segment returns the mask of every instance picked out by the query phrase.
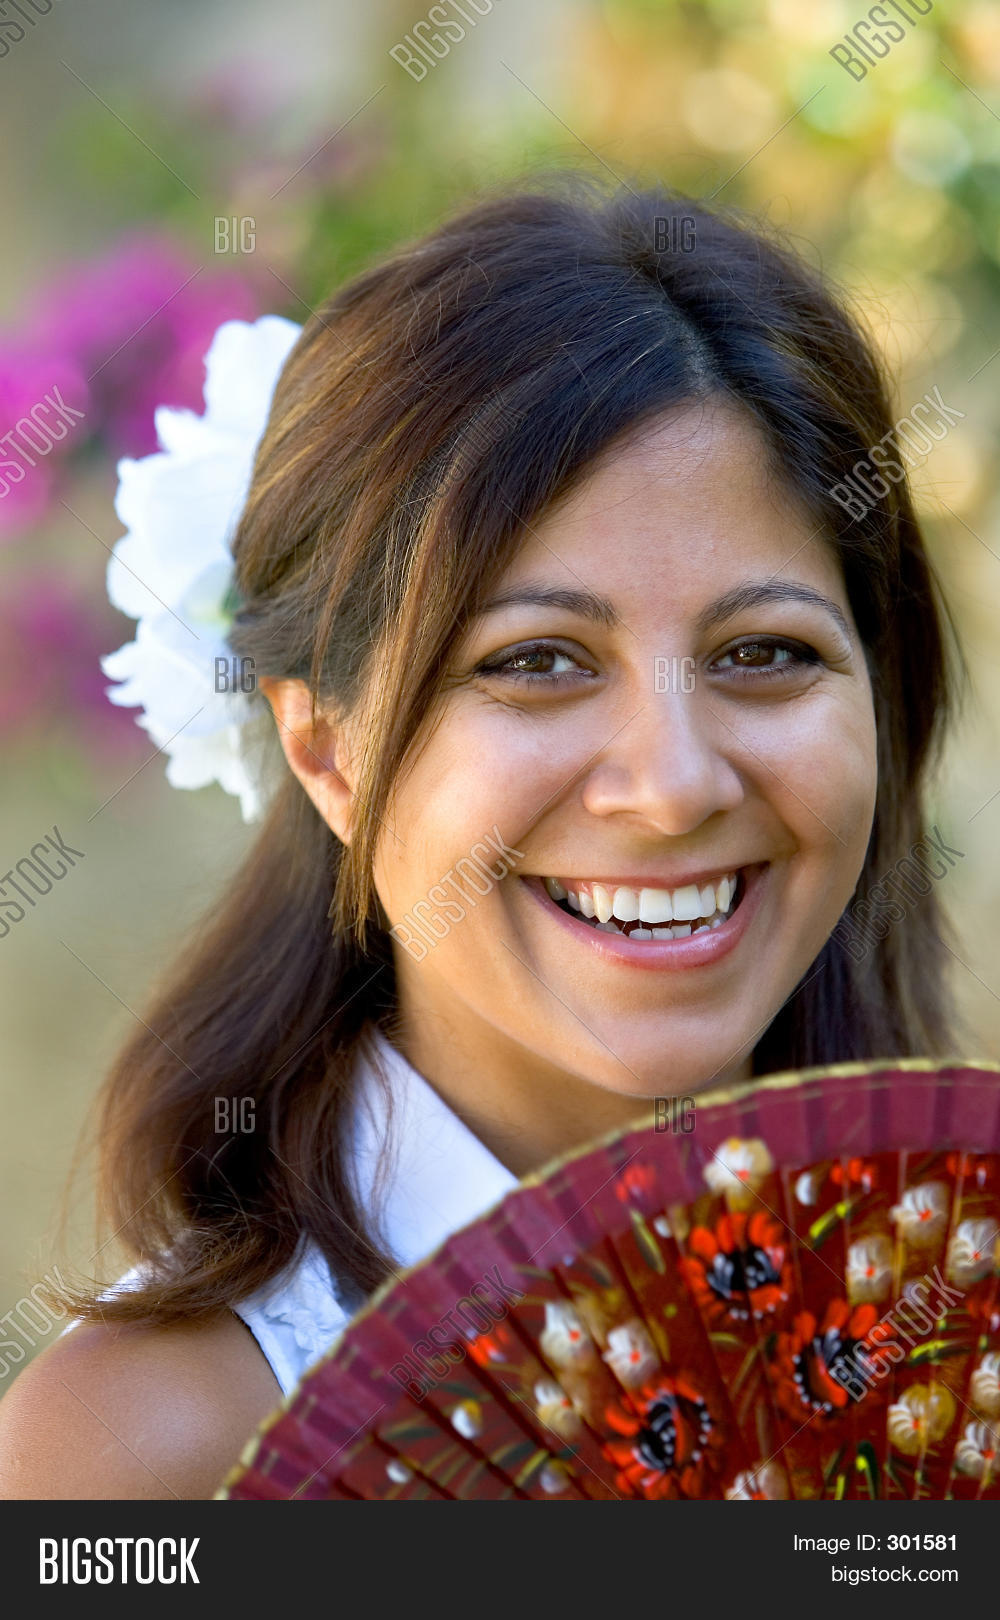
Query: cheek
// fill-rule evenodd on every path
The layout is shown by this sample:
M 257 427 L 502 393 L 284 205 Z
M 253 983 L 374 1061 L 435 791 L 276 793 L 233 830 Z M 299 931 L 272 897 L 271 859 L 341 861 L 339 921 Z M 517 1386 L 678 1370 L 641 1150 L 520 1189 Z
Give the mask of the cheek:
M 797 710 L 774 715 L 766 739 L 762 733 L 754 744 L 766 769 L 757 776 L 762 791 L 773 800 L 780 800 L 783 818 L 795 833 L 799 848 L 824 856 L 827 869 L 840 887 L 840 872 L 852 889 L 867 850 L 877 793 L 877 735 L 870 692 L 866 686 L 842 693 L 833 688 Z
M 375 865 L 376 885 L 389 916 L 403 915 L 461 862 L 478 861 L 488 867 L 502 860 L 497 848 L 519 847 L 518 839 L 548 795 L 539 759 L 533 759 L 534 748 L 506 746 L 502 735 L 484 736 L 481 728 L 450 726 L 447 737 L 439 733 L 429 742 L 401 779 L 392 816 L 387 817 L 397 836 L 383 835 Z

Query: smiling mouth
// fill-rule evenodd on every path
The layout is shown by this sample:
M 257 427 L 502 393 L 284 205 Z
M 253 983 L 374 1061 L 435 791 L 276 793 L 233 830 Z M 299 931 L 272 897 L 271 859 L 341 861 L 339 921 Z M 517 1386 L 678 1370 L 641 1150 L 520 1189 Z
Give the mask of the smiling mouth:
M 551 902 L 570 917 L 599 931 L 639 942 L 676 940 L 721 928 L 734 914 L 746 894 L 748 869 L 740 867 L 702 885 L 690 884 L 674 890 L 636 889 L 580 881 L 573 889 L 555 878 L 542 878 L 542 886 Z

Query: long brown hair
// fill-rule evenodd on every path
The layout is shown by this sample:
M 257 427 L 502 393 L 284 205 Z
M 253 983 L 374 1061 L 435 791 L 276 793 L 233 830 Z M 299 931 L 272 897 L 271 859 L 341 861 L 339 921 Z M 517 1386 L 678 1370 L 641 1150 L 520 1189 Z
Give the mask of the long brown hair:
M 660 189 L 611 192 L 567 176 L 483 201 L 341 288 L 308 322 L 282 373 L 234 545 L 241 608 L 230 642 L 263 676 L 303 678 L 318 708 L 369 714 L 350 847 L 340 844 L 289 772 L 247 862 L 200 928 L 117 1061 L 107 1087 L 102 1120 L 106 1214 L 131 1251 L 150 1265 L 150 1285 L 112 1301 L 73 1300 L 79 1315 L 165 1322 L 230 1305 L 277 1275 L 311 1239 L 341 1284 L 364 1294 L 385 1278 L 387 1259 L 369 1211 L 356 1207 L 342 1145 L 352 1071 L 368 1023 L 392 1030 L 395 996 L 392 952 L 372 882 L 373 856 L 403 763 L 441 689 L 452 646 L 517 547 L 523 528 L 566 492 L 596 454 L 667 408 L 722 393 L 752 415 L 778 478 L 801 500 L 838 554 L 871 672 L 877 721 L 879 784 L 875 822 L 858 891 L 862 894 L 922 837 L 922 786 L 940 734 L 949 688 L 942 612 L 905 480 L 853 518 L 830 492 L 893 427 L 888 387 L 869 341 L 819 275 L 767 228 Z M 756 1048 L 756 1072 L 835 1060 L 943 1053 L 949 1044 L 941 922 L 932 892 L 860 967 L 835 933 Z M 218 1134 L 217 1100 L 253 1099 L 256 1130 Z

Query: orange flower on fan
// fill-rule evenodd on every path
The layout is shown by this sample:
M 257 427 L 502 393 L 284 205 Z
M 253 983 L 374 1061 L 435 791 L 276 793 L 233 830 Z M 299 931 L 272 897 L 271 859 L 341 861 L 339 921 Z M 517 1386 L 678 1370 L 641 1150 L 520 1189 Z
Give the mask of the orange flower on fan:
M 701 1313 L 710 1324 L 736 1320 L 760 1319 L 772 1315 L 790 1296 L 792 1277 L 788 1250 L 781 1225 L 767 1213 L 734 1212 L 720 1216 L 712 1228 L 697 1225 L 690 1234 L 687 1254 L 680 1262 L 682 1273 Z
M 772 1373 L 777 1404 L 795 1422 L 801 1422 L 804 1414 L 833 1414 L 844 1410 L 850 1403 L 859 1401 L 892 1360 L 883 1347 L 897 1335 L 890 1321 L 879 1320 L 876 1308 L 868 1303 L 851 1307 L 845 1298 L 835 1299 L 828 1304 L 821 1325 L 813 1313 L 806 1311 L 796 1316 L 789 1332 L 778 1333 L 772 1355 Z
M 973 1183 L 981 1190 L 994 1178 L 998 1161 L 996 1155 L 980 1155 L 952 1152 L 947 1155 L 945 1163 L 949 1173 L 956 1177 L 962 1177 L 964 1181 Z
M 1000 1333 L 1000 1299 L 988 1281 L 985 1287 L 980 1284 L 965 1293 L 962 1303 L 962 1307 L 971 1319 L 973 1326 L 978 1333 L 990 1336 Z
M 830 1180 L 836 1185 L 841 1187 L 846 1191 L 856 1187 L 865 1193 L 869 1192 L 877 1185 L 877 1167 L 873 1161 L 853 1156 L 844 1164 L 840 1162 L 835 1163 L 830 1171 Z
M 616 1484 L 621 1490 L 639 1494 L 648 1499 L 698 1498 L 702 1493 L 705 1470 L 718 1468 L 724 1439 L 698 1389 L 683 1377 L 663 1377 L 651 1380 L 632 1395 L 606 1408 L 606 1422 L 619 1438 L 602 1442 L 602 1450 L 618 1469 Z
M 657 1173 L 651 1165 L 631 1164 L 615 1182 L 615 1195 L 623 1204 L 634 1198 L 641 1201 L 655 1190 L 657 1183 Z
M 468 1354 L 478 1366 L 487 1367 L 492 1363 L 510 1361 L 515 1342 L 509 1330 L 501 1323 L 497 1323 L 490 1332 L 483 1333 L 470 1340 L 467 1345 Z

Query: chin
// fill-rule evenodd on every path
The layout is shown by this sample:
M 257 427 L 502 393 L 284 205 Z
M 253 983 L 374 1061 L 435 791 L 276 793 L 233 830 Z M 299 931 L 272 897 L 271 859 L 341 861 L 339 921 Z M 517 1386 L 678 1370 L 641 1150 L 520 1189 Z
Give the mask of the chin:
M 624 1044 L 614 1047 L 617 1064 L 610 1055 L 579 1071 L 581 1077 L 609 1091 L 635 1098 L 637 1103 L 657 1097 L 691 1095 L 728 1084 L 748 1074 L 754 1044 L 762 1032 L 749 1036 L 742 1048 L 729 1043 L 713 1045 L 712 1049 L 696 1054 L 664 1058 L 664 1049 L 669 1049 L 671 1042 L 662 1039 L 656 1046 L 630 1049 Z

